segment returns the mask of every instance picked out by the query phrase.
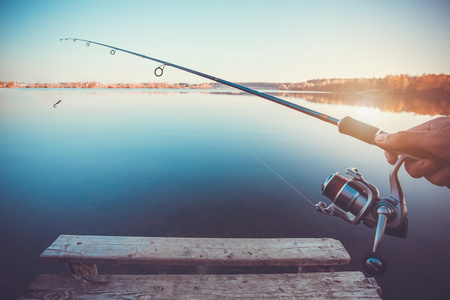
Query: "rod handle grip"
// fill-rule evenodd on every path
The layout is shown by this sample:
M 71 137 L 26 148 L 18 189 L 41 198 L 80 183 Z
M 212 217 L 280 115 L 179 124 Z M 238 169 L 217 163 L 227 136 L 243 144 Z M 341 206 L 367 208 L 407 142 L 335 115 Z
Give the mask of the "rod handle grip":
M 370 144 L 376 145 L 375 140 L 376 135 L 380 133 L 387 133 L 374 126 L 365 123 L 348 116 L 347 116 L 338 121 L 338 128 L 339 132 L 353 137 Z M 394 151 L 388 150 L 394 153 L 401 154 L 406 154 L 414 158 L 418 159 L 425 158 L 430 159 L 441 165 L 447 165 L 448 161 L 438 157 L 435 155 L 425 150 L 421 149 L 404 149 L 406 150 Z
M 348 116 L 342 118 L 338 123 L 338 128 L 339 132 L 353 137 L 370 144 L 375 144 L 375 137 L 380 131 L 380 129 L 374 126 L 365 123 Z

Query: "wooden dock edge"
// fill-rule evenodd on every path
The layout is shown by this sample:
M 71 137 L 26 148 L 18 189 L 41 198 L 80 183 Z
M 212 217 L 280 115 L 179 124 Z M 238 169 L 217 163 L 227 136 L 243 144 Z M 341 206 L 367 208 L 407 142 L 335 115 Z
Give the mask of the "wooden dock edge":
M 339 240 L 325 238 L 313 239 L 240 239 L 194 238 L 129 237 L 62 235 L 42 253 L 41 258 L 43 262 L 58 262 L 67 264 L 70 274 L 40 274 L 21 295 L 18 299 L 121 299 L 125 298 L 138 299 L 246 299 L 250 298 L 265 299 L 287 298 L 294 299 L 380 299 L 381 291 L 374 278 L 366 278 L 362 272 L 334 272 L 332 267 L 350 262 L 350 256 Z M 195 266 L 200 269 L 212 266 L 297 266 L 300 273 L 280 274 L 254 274 L 134 275 L 98 275 L 97 266 L 97 264 L 134 264 Z
M 380 299 L 376 290 L 365 276 L 360 272 L 337 272 L 333 273 L 266 274 L 211 275 L 98 275 L 84 277 L 85 282 L 75 279 L 69 275 L 41 274 L 18 299 L 22 300 L 45 299 L 174 299 L 282 299 Z
M 181 265 L 238 266 L 256 266 L 260 265 L 281 266 L 334 266 L 350 263 L 350 256 L 339 240 L 327 238 L 284 238 L 280 239 L 218 238 L 179 238 L 157 237 L 105 236 L 71 235 L 61 235 L 41 254 L 41 260 L 45 262 L 76 263 L 80 261 L 89 264 L 99 263 L 104 264 L 116 263 L 123 264 Z

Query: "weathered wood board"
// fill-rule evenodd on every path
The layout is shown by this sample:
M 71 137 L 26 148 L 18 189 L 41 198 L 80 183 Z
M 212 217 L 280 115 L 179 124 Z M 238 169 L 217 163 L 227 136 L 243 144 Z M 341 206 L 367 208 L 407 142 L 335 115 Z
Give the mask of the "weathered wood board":
M 380 299 L 378 293 L 361 272 L 341 272 L 337 273 L 311 273 L 289 274 L 256 274 L 234 275 L 98 275 L 86 277 L 90 280 L 85 283 L 75 279 L 70 275 L 63 275 L 43 274 L 38 277 L 19 298 L 24 300 L 29 299 L 209 299 L 346 299 Z
M 328 266 L 345 264 L 350 261 L 350 257 L 340 241 L 326 238 L 313 238 L 301 239 L 297 238 L 281 239 L 252 239 L 240 238 L 232 239 L 210 238 L 184 238 L 105 236 L 61 235 L 55 242 L 42 253 L 41 258 L 44 262 L 94 263 L 150 264 L 159 265 L 199 265 L 222 266 Z

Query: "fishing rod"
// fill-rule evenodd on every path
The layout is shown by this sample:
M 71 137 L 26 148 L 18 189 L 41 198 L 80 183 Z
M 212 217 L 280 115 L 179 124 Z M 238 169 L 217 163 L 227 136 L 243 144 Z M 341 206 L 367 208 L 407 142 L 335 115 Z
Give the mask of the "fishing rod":
M 407 237 L 408 220 L 406 203 L 398 177 L 398 171 L 406 158 L 430 158 L 436 161 L 441 161 L 437 157 L 426 151 L 410 150 L 406 153 L 397 153 L 399 156 L 389 175 L 390 185 L 390 195 L 382 198 L 377 188 L 363 178 L 356 168 L 349 168 L 346 172 L 350 178 L 345 177 L 337 173 L 333 174 L 326 179 L 322 185 L 322 194 L 334 202 L 328 206 L 323 202 L 316 203 L 315 209 L 324 214 L 332 216 L 337 216 L 352 224 L 358 224 L 362 222 L 369 227 L 376 229 L 372 252 L 364 256 L 362 262 L 364 270 L 373 275 L 383 275 L 387 269 L 386 262 L 380 254 L 381 245 L 385 234 L 403 238 Z M 85 42 L 88 47 L 93 44 L 109 48 L 112 56 L 119 51 L 163 64 L 154 70 L 155 76 L 159 77 L 163 75 L 165 66 L 169 66 L 231 87 L 276 103 L 337 126 L 340 133 L 351 136 L 367 143 L 375 145 L 375 138 L 377 134 L 385 132 L 376 127 L 357 120 L 348 116 L 338 119 L 296 104 L 249 88 L 232 82 L 165 61 L 113 46 L 89 40 L 74 38 L 63 38 L 59 41 L 69 40 Z

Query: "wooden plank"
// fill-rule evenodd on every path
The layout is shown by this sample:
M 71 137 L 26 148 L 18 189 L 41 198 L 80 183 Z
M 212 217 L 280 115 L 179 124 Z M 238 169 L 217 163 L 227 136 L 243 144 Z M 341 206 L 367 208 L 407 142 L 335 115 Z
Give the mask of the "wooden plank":
M 53 244 L 42 253 L 41 258 L 44 262 L 96 263 L 152 264 L 157 265 L 198 265 L 221 266 L 322 266 L 347 264 L 351 258 L 339 240 L 323 238 L 316 238 L 300 239 L 296 238 L 282 239 L 244 239 L 189 238 L 141 237 L 130 237 L 61 235 Z
M 24 300 L 35 299 L 209 299 L 311 299 L 380 299 L 378 293 L 361 272 L 341 272 L 337 273 L 285 274 L 206 275 L 103 275 L 89 276 L 89 280 L 85 284 L 69 275 L 43 274 L 38 277 L 19 298 Z

